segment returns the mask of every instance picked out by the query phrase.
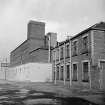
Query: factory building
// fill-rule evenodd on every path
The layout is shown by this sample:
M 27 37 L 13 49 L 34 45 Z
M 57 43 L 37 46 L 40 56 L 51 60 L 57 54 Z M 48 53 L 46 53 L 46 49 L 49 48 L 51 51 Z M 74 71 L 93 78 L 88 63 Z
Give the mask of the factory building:
M 48 58 L 49 58 L 48 56 L 49 52 L 48 48 L 49 40 L 49 35 L 51 39 L 50 38 L 51 49 L 54 45 L 55 42 L 56 44 L 56 40 L 57 36 L 56 33 L 51 33 L 51 32 L 46 35 L 45 34 L 45 23 L 43 22 L 31 21 L 28 23 L 27 32 L 27 39 L 20 45 L 11 52 L 10 57 L 10 66 L 13 67 L 24 64 L 32 62 L 48 62 Z
M 45 82 L 52 81 L 52 72 L 51 55 L 51 50 L 54 46 L 56 43 L 57 37 L 56 33 L 54 33 L 50 32 L 45 35 L 45 23 L 43 22 L 31 21 L 28 23 L 27 32 L 27 39 L 20 45 L 11 52 L 10 57 L 10 65 L 9 69 L 6 73 L 7 77 L 8 80 L 13 81 L 22 81 L 39 82 Z

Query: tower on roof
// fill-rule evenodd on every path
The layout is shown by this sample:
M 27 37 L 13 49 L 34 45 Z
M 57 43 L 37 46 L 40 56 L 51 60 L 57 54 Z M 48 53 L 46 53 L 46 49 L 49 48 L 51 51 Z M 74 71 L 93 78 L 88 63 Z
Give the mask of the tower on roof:
M 44 22 L 40 22 L 34 21 L 30 20 L 32 21 L 29 21 L 28 25 L 27 29 L 28 27 L 27 32 L 27 39 L 44 39 L 45 31 L 45 23 Z

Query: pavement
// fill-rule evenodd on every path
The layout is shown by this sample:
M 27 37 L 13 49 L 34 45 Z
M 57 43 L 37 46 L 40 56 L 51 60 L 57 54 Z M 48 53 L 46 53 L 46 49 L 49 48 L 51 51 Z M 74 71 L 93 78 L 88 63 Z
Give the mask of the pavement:
M 104 92 L 98 92 L 85 90 L 81 90 L 73 88 L 71 89 L 63 86 L 55 85 L 52 83 L 44 83 L 36 82 L 38 83 L 26 82 L 14 82 L 2 80 L 0 80 L 0 105 L 80 105 L 105 105 L 104 100 Z

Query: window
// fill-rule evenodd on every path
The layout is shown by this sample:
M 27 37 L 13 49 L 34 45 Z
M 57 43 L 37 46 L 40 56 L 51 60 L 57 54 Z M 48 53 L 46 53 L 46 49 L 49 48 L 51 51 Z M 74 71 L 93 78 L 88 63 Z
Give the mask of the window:
M 57 50 L 56 56 L 56 60 L 59 60 L 59 47 Z
M 57 78 L 56 76 L 57 80 L 59 80 L 59 67 L 57 65 L 57 73 L 56 71 L 57 75 L 56 73 Z
M 83 82 L 89 82 L 89 76 L 88 72 L 89 72 L 88 62 L 83 62 Z
M 73 54 L 71 55 L 76 56 L 77 54 L 77 41 L 74 41 L 73 44 Z
M 70 44 L 66 45 L 66 57 L 69 57 L 69 53 L 71 52 L 69 52 L 70 48 L 69 50 L 69 45 Z
M 55 51 L 53 51 L 53 61 L 55 61 Z
M 69 80 L 70 78 L 70 66 L 68 64 L 66 67 L 66 80 Z
M 83 37 L 83 51 L 81 52 L 85 53 L 88 52 L 88 36 L 84 36 L 86 37 Z
M 64 78 L 64 68 L 65 67 L 61 66 L 61 75 L 60 79 L 63 80 Z
M 77 81 L 77 64 L 73 64 L 73 76 L 72 80 L 75 81 Z
M 59 58 L 63 59 L 64 54 L 63 49 L 63 47 L 61 47 L 61 57 Z
M 54 66 L 53 77 L 55 81 L 55 68 Z

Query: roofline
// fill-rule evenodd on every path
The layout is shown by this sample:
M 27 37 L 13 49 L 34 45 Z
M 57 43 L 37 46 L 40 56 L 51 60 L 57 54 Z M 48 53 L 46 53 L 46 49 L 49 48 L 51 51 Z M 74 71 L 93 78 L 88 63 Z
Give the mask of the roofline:
M 83 34 L 91 30 L 98 30 L 105 31 L 105 29 L 97 28 L 94 27 L 98 24 L 100 23 L 97 23 L 84 30 L 72 37 L 71 38 L 61 42 L 57 42 L 60 44 L 55 47 L 56 48 L 57 48 L 65 43 L 65 44 L 71 40 L 72 40 L 77 37 L 78 37 Z M 53 49 L 54 49 L 54 48 L 53 47 Z
M 27 23 L 30 24 L 32 23 L 33 24 L 39 25 L 40 24 L 45 25 L 45 22 L 37 21 L 31 20 Z
M 97 24 L 95 24 L 84 30 L 77 34 L 71 38 L 70 37 L 71 40 L 81 35 L 82 34 L 83 34 L 91 30 L 100 30 L 105 31 L 105 29 L 97 28 L 94 27 L 100 23 L 95 23 Z M 103 22 L 99 22 L 101 23 Z
M 29 40 L 27 39 L 24 41 L 18 46 L 13 50 L 10 52 L 13 53 L 15 51 L 21 46 Z

